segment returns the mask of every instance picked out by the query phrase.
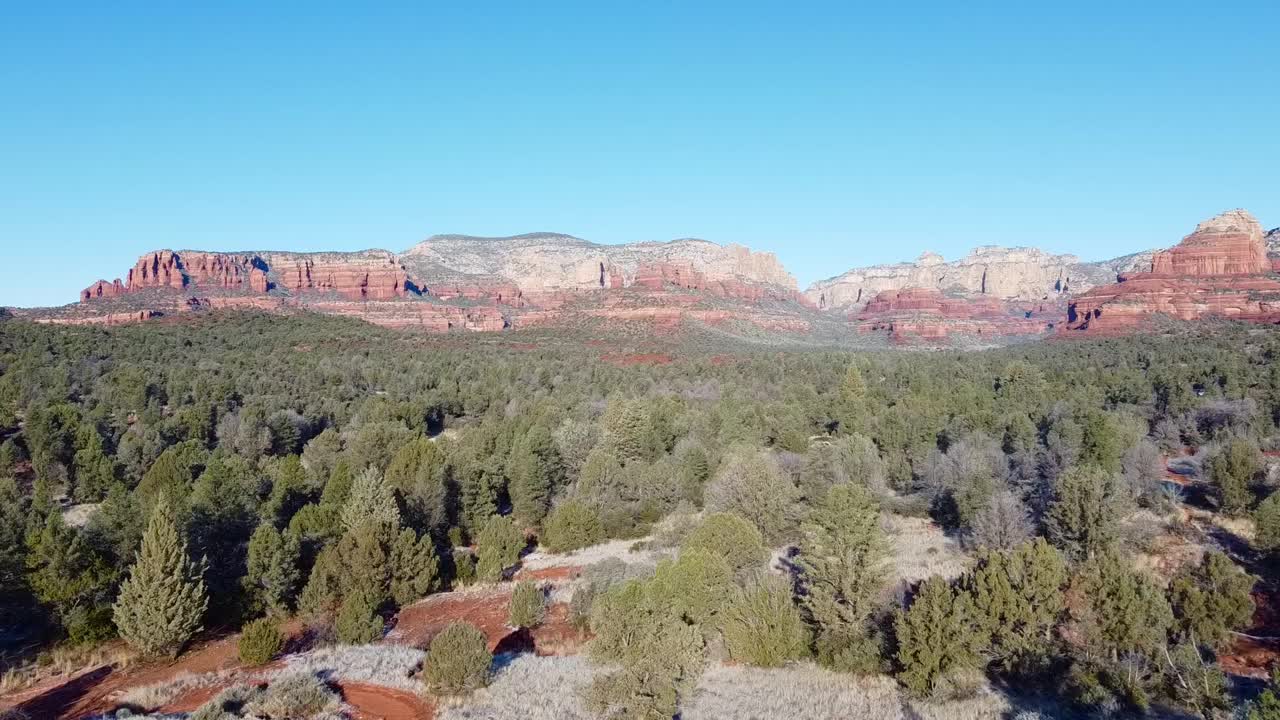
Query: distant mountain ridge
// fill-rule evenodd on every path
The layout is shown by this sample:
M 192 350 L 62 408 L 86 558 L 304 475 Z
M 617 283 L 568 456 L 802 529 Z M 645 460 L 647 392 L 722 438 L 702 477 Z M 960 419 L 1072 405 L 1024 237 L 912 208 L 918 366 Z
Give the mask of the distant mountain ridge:
M 1156 313 L 1191 320 L 1208 315 L 1253 319 L 1280 318 L 1280 285 L 1268 254 L 1280 251 L 1280 228 L 1264 233 L 1256 219 L 1244 210 L 1231 210 L 1202 223 L 1173 250 L 1139 252 L 1095 263 L 1030 247 L 983 246 L 952 262 L 927 251 L 914 261 L 855 268 L 799 291 L 796 281 L 774 254 L 694 238 L 608 245 L 561 233 L 539 232 L 503 237 L 435 235 L 398 254 L 384 250 L 304 253 L 265 251 L 222 252 L 160 250 L 141 256 L 120 280 L 100 280 L 81 292 L 79 304 L 18 313 L 39 321 L 73 324 L 120 324 L 180 313 L 239 308 L 280 311 L 292 308 L 355 316 L 380 325 L 438 331 L 461 329 L 484 331 L 593 322 L 646 324 L 657 332 L 672 332 L 686 322 L 804 335 L 868 334 L 900 342 L 943 344 L 960 335 L 991 343 L 1003 338 L 1040 336 L 1068 328 L 1089 331 L 1132 330 Z

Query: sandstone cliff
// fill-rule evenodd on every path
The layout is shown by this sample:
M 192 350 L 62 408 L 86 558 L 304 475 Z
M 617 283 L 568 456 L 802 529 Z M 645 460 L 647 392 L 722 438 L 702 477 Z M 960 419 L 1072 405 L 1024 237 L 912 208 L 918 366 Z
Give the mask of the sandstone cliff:
M 1032 248 L 1008 248 L 985 246 L 974 249 L 967 257 L 948 262 L 935 253 L 924 253 L 916 261 L 851 269 L 841 275 L 812 284 L 805 292 L 806 297 L 820 309 L 845 310 L 862 306 L 881 292 L 913 288 L 929 288 L 944 292 L 972 296 L 988 296 L 1001 299 L 1028 301 L 1049 299 L 1115 279 L 1115 270 L 1106 264 L 1082 262 L 1074 255 L 1056 255 Z
M 1184 320 L 1195 320 L 1211 316 L 1251 321 L 1280 322 L 1280 282 L 1267 255 L 1267 241 L 1257 220 L 1245 210 L 1232 210 L 1201 223 L 1175 247 L 1155 254 L 1147 271 L 1123 275 L 1119 282 L 1095 288 L 1075 298 L 1070 304 L 1067 329 L 1100 332 L 1122 332 L 1141 327 L 1157 314 Z
M 695 239 L 615 245 L 601 245 L 568 235 L 536 233 L 510 237 L 488 238 L 454 235 L 434 236 L 406 251 L 401 259 L 412 274 L 431 286 L 478 288 L 496 287 L 515 288 L 523 294 L 624 288 L 638 285 L 652 290 L 667 286 L 704 290 L 730 297 L 795 296 L 797 283 L 772 253 L 754 252 L 740 245 L 722 245 Z
M 1015 304 L 1005 300 L 989 296 L 975 298 L 948 296 L 933 288 L 905 288 L 881 291 L 853 316 L 859 333 L 885 332 L 893 342 L 906 343 L 946 344 L 954 335 L 965 335 L 983 338 L 1006 336 L 1032 336 L 1042 334 L 1051 329 L 1063 314 L 1060 304 Z

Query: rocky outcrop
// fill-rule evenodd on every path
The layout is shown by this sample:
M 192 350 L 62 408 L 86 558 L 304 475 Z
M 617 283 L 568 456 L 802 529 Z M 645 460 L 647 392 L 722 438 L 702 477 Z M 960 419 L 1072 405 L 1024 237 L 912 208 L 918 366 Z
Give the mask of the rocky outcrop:
M 847 310 L 860 307 L 882 292 L 914 288 L 927 288 L 946 293 L 970 296 L 986 296 L 1007 300 L 1034 301 L 1049 299 L 1115 279 L 1111 269 L 1081 262 L 1074 255 L 1056 255 L 1032 248 L 1007 248 L 987 246 L 977 248 L 964 258 L 949 263 L 935 253 L 924 253 L 914 262 L 856 268 L 836 277 L 815 283 L 804 292 L 807 298 L 820 309 Z
M 285 293 L 333 293 L 346 298 L 380 300 L 406 297 L 417 292 L 417 288 L 393 254 L 383 251 L 368 251 L 357 253 L 220 253 L 162 250 L 145 255 L 128 271 L 125 281 L 98 281 L 80 293 L 81 302 L 87 302 L 155 289 L 183 291 L 199 294 L 215 292 L 265 294 L 278 288 Z
M 961 335 L 985 338 L 1038 335 L 1046 332 L 1061 315 L 1058 305 L 1044 304 L 1016 307 L 1007 301 L 992 297 L 969 298 L 946 296 L 934 288 L 905 288 L 880 292 L 852 317 L 859 333 L 885 332 L 895 342 L 919 342 L 943 345 L 954 336 Z
M 424 280 L 428 287 L 515 287 L 524 295 L 562 291 L 590 291 L 638 286 L 650 289 L 665 287 L 702 289 L 723 296 L 751 300 L 767 297 L 798 298 L 796 282 L 772 253 L 755 252 L 738 245 L 722 245 L 695 239 L 604 246 L 571 236 L 547 233 L 537 233 L 510 237 L 488 238 L 452 235 L 434 236 L 405 252 L 401 258 L 410 272 Z
M 1095 332 L 1123 332 L 1144 326 L 1157 314 L 1184 320 L 1218 317 L 1259 322 L 1280 322 L 1280 282 L 1267 255 L 1266 239 L 1257 220 L 1245 210 L 1232 210 L 1202 223 L 1175 247 L 1155 254 L 1148 271 L 1123 275 L 1119 282 L 1095 288 L 1074 299 L 1070 305 L 1066 329 Z

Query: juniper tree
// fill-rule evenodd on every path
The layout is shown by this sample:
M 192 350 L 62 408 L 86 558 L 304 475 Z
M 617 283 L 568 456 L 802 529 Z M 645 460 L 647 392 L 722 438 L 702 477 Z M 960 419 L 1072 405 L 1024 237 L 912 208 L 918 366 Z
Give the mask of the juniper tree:
M 339 642 L 346 644 L 368 644 L 382 637 L 384 627 L 383 619 L 376 613 L 380 602 L 375 598 L 370 597 L 361 589 L 356 589 L 345 596 L 340 606 L 335 623 L 335 629 Z
M 730 657 L 736 661 L 762 667 L 777 667 L 807 655 L 809 650 L 808 631 L 792 599 L 790 584 L 778 576 L 766 576 L 747 588 L 735 590 L 722 612 L 720 625 Z
M 1280 547 L 1280 492 L 1274 492 L 1258 505 L 1253 514 L 1256 530 L 1254 543 L 1259 548 L 1268 552 L 1274 551 Z
M 248 546 L 247 571 L 244 584 L 274 615 L 288 615 L 297 596 L 301 577 L 300 563 L 301 547 L 298 537 L 290 531 L 279 532 L 270 521 L 263 521 L 253 533 Z
M 1169 604 L 1162 589 L 1154 579 L 1133 567 L 1127 558 L 1113 548 L 1096 555 L 1083 564 L 1073 581 L 1074 591 L 1085 603 L 1074 613 L 1088 650 L 1096 656 L 1114 663 L 1127 653 L 1152 657 L 1163 646 L 1174 620 Z
M 761 534 L 754 524 L 731 512 L 709 514 L 691 531 L 682 544 L 682 552 L 705 551 L 724 559 L 736 573 L 762 565 L 766 552 Z
M 580 500 L 569 500 L 557 505 L 546 518 L 540 540 L 552 552 L 569 552 L 589 546 L 601 541 L 604 535 L 599 516 L 595 509 Z
M 1074 558 L 1083 558 L 1092 556 L 1111 544 L 1117 536 L 1120 517 L 1126 501 L 1116 475 L 1095 467 L 1075 465 L 1057 478 L 1053 499 L 1049 506 L 1045 520 L 1049 538 L 1060 548 Z
M 792 481 L 782 473 L 774 454 L 751 448 L 741 447 L 728 452 L 716 474 L 706 486 L 704 494 L 704 507 L 711 512 L 733 512 L 750 521 L 760 530 L 767 543 L 774 544 L 784 541 L 795 526 L 798 491 Z
M 609 590 L 597 598 L 592 607 L 590 625 L 595 636 L 589 647 L 590 656 L 597 662 L 617 668 L 595 679 L 588 692 L 588 699 L 593 708 L 608 716 L 636 720 L 648 720 L 675 715 L 682 699 L 695 687 L 705 661 L 705 648 L 702 630 L 684 621 L 650 581 L 633 580 Z
M 883 564 L 889 550 L 880 526 L 878 505 L 865 487 L 853 483 L 834 487 L 812 512 L 804 527 L 796 562 L 801 571 L 802 602 L 814 626 L 818 660 L 827 666 L 848 671 L 871 671 L 878 662 L 876 645 L 870 635 L 869 620 L 876 607 L 876 599 L 884 581 Z
M 721 610 L 734 586 L 732 569 L 726 561 L 711 553 L 700 550 L 682 551 L 675 560 L 665 560 L 660 562 L 650 584 L 653 591 L 665 600 L 675 614 L 689 624 L 710 626 Z
M 437 589 L 439 575 L 439 565 L 434 546 L 429 536 L 418 537 L 414 530 L 405 528 L 397 535 L 390 552 L 391 575 L 390 580 L 390 594 L 397 605 L 405 606 Z
M 1246 512 L 1253 500 L 1252 484 L 1260 470 L 1259 449 L 1248 440 L 1236 438 L 1232 440 L 1225 446 L 1221 448 L 1211 457 L 1207 468 L 1209 477 L 1217 489 L 1221 507 L 1227 514 L 1238 515 Z
M 1178 629 L 1183 637 L 1195 643 L 1218 649 L 1228 640 L 1231 631 L 1248 625 L 1255 610 L 1251 594 L 1255 580 L 1221 552 L 1209 551 L 1198 565 L 1182 568 L 1170 583 L 1169 596 Z
M 26 566 L 28 571 L 27 582 L 38 600 L 51 608 L 58 621 L 74 642 L 97 641 L 111 636 L 110 597 L 118 574 L 91 545 L 78 529 L 65 525 L 58 511 L 49 514 L 40 530 L 27 538 Z
M 156 501 L 135 562 L 122 585 L 114 609 L 114 620 L 121 635 L 128 643 L 149 656 L 166 652 L 175 655 L 199 628 L 208 602 L 203 581 L 204 562 L 196 563 L 187 554 L 186 544 L 179 532 L 170 501 L 162 492 Z
M 533 526 L 541 523 L 549 510 L 552 492 L 562 484 L 564 472 L 563 464 L 556 449 L 549 430 L 542 424 L 534 424 L 514 446 L 507 465 L 508 489 L 516 519 L 525 526 Z
M 477 574 L 480 580 L 492 582 L 500 580 L 507 569 L 518 563 L 521 551 L 526 547 L 526 540 L 519 529 L 509 517 L 494 515 L 485 524 L 476 538 L 477 554 Z
M 512 593 L 508 611 L 508 625 L 517 628 L 534 628 L 542 623 L 545 613 L 546 596 L 543 590 L 536 583 L 529 581 L 518 582 Z
M 897 658 L 900 668 L 898 678 L 909 691 L 918 696 L 941 696 L 981 666 L 979 653 L 984 647 L 983 634 L 974 627 L 974 611 L 968 594 L 955 591 L 945 579 L 935 576 L 924 581 L 906 610 L 898 611 L 894 624 L 898 648 Z
M 368 467 L 355 478 L 340 514 L 341 525 L 348 532 L 356 528 L 369 523 L 398 527 L 401 521 L 394 490 L 385 480 L 383 474 L 373 467 Z
M 972 605 L 974 625 L 986 640 L 985 652 L 992 663 L 1002 671 L 1033 671 L 1041 668 L 1050 655 L 1054 630 L 1064 609 L 1063 590 L 1068 580 L 1066 564 L 1058 551 L 1040 537 L 1009 550 L 984 552 L 975 567 L 960 580 L 960 589 L 969 596 Z

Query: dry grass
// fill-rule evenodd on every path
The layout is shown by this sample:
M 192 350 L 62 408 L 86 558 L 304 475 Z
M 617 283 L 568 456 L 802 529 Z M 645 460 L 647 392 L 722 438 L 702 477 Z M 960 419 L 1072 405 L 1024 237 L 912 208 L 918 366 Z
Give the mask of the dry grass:
M 647 549 L 649 544 L 645 538 L 639 540 L 615 540 L 599 544 L 568 553 L 559 554 L 536 551 L 525 556 L 522 560 L 522 567 L 528 570 L 535 570 L 560 567 L 585 567 L 607 559 L 617 559 L 630 564 L 640 563 L 654 565 L 659 558 L 670 553 L 661 550 Z
M 498 671 L 489 687 L 457 701 L 455 705 L 441 710 L 437 716 L 440 720 L 590 720 L 597 717 L 586 709 L 581 700 L 582 691 L 591 683 L 596 671 L 591 662 L 583 656 L 557 657 L 522 655 Z
M 883 521 L 891 548 L 891 563 L 890 576 L 896 581 L 911 583 L 936 575 L 951 579 L 960 576 L 970 566 L 970 558 L 965 554 L 958 541 L 947 536 L 939 526 L 926 519 L 886 514 Z
M 118 699 L 118 704 L 132 707 L 147 711 L 153 711 L 171 702 L 180 696 L 192 690 L 217 684 L 226 678 L 226 673 L 209 673 L 195 674 L 188 672 L 180 672 L 168 680 L 150 685 L 131 688 L 123 692 Z
M 411 691 L 419 690 L 420 682 L 412 676 L 422 663 L 425 653 L 415 648 L 404 646 L 387 644 L 385 645 L 335 646 L 284 657 L 284 669 L 266 673 L 260 677 L 271 680 L 290 675 L 309 674 L 329 680 L 367 683 Z

